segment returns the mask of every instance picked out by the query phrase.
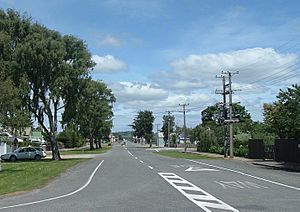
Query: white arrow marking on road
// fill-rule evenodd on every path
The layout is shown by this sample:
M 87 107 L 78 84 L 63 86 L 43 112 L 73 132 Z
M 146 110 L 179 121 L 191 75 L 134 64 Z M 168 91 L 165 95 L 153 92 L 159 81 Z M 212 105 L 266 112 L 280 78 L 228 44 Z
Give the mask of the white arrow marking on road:
M 203 171 L 219 171 L 219 170 L 207 168 L 195 167 L 190 167 L 184 171 L 188 172 Z

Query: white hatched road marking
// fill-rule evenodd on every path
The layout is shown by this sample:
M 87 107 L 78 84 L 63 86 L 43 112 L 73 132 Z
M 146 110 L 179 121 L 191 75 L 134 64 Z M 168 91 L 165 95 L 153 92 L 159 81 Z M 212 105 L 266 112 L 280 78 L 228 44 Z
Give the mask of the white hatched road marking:
M 207 212 L 211 212 L 210 208 L 236 212 L 238 212 L 238 210 L 234 208 L 213 196 L 202 189 L 198 187 L 177 175 L 173 173 L 157 173 L 176 189 L 187 198 L 202 209 Z M 189 191 L 193 191 L 193 194 L 187 192 Z M 195 195 L 195 191 L 200 193 Z M 178 184 L 183 184 L 179 186 Z
M 138 159 L 136 156 L 135 159 Z
M 199 164 L 204 165 L 215 168 L 223 170 L 232 172 L 243 175 L 244 176 L 250 177 L 255 179 L 263 181 L 280 186 L 288 188 L 295 190 L 300 191 L 300 187 L 296 187 L 288 185 L 274 181 L 269 180 L 264 178 L 252 175 L 239 171 L 238 171 L 231 169 L 219 166 L 217 166 L 206 163 L 201 162 L 188 159 L 186 160 Z
M 129 155 L 130 154 L 132 156 L 134 156 L 131 152 L 127 151 Z
M 153 167 L 151 166 L 147 166 L 151 169 L 153 169 Z
M 140 161 L 141 163 L 145 163 L 141 160 Z

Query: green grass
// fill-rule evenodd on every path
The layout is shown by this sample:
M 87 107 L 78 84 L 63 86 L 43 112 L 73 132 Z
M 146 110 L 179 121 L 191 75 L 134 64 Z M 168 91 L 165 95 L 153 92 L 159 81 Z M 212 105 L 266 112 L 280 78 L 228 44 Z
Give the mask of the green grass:
M 78 150 L 72 150 L 60 151 L 61 156 L 62 155 L 77 154 L 99 154 L 104 153 L 111 149 L 113 147 L 109 146 L 102 146 L 102 148 L 100 149 L 90 150 L 89 148 Z
M 161 151 L 159 152 L 155 152 L 155 154 L 159 154 L 159 155 L 171 157 L 176 158 L 195 159 L 217 159 L 216 157 L 212 157 L 210 156 L 199 154 L 187 153 L 175 151 Z
M 71 167 L 77 164 L 87 160 L 88 159 L 67 159 L 59 161 L 55 161 L 44 159 L 40 161 L 31 161 L 17 162 L 11 163 L 13 162 L 7 162 L 1 163 L 2 167 L 2 172 L 0 172 L 0 195 L 23 191 L 31 190 L 42 186 L 46 184 L 52 179 L 58 176 L 66 170 Z

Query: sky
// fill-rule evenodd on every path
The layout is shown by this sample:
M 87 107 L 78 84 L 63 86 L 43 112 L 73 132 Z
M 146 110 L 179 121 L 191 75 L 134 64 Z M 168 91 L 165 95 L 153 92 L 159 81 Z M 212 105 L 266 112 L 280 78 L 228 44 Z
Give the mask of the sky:
M 221 79 L 215 77 L 223 71 L 240 72 L 232 77 L 232 87 L 238 91 L 234 92 L 233 98 L 234 102 L 240 102 L 250 113 L 253 120 L 263 121 L 263 104 L 275 102 L 279 89 L 285 89 L 295 83 L 299 82 L 300 24 L 300 1 L 284 0 L 132 0 L 71 0 L 0 0 L 0 8 L 4 9 L 11 8 L 31 16 L 33 20 L 51 29 L 56 30 L 64 35 L 71 34 L 85 41 L 96 65 L 91 73 L 92 78 L 96 80 L 103 80 L 113 92 L 117 99 L 114 105 L 113 131 L 121 131 L 132 130 L 129 126 L 137 113 L 142 110 L 152 110 L 155 118 L 154 123 L 162 125 L 162 116 L 172 110 L 175 117 L 175 123 L 179 126 L 183 126 L 183 113 L 177 112 L 183 109 L 178 105 L 188 103 L 186 121 L 189 128 L 201 123 L 201 111 L 209 106 L 222 101 L 222 96 L 214 93 L 216 89 L 222 89 Z

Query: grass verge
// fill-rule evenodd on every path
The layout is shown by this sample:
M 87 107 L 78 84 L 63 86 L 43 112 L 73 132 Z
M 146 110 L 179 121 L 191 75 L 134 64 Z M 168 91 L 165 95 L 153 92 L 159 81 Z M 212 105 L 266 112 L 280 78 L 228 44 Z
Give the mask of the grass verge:
M 58 176 L 69 168 L 88 159 L 67 159 L 59 161 L 54 161 L 49 159 L 44 159 L 40 161 L 35 161 L 13 162 L 15 163 L 10 162 L 6 162 L 2 163 L 2 172 L 0 172 L 0 195 L 2 195 L 21 191 L 25 191 L 34 189 L 46 184 L 52 179 Z
M 91 150 L 88 148 L 83 149 L 79 150 L 72 150 L 60 151 L 61 156 L 62 155 L 77 154 L 99 154 L 104 153 L 111 149 L 113 147 L 109 146 L 102 146 L 102 148 L 100 149 Z
M 159 152 L 155 152 L 155 154 L 159 154 L 159 155 L 171 157 L 176 158 L 195 159 L 217 159 L 217 157 L 213 157 L 206 155 L 201 154 L 187 153 L 175 151 L 161 151 Z

